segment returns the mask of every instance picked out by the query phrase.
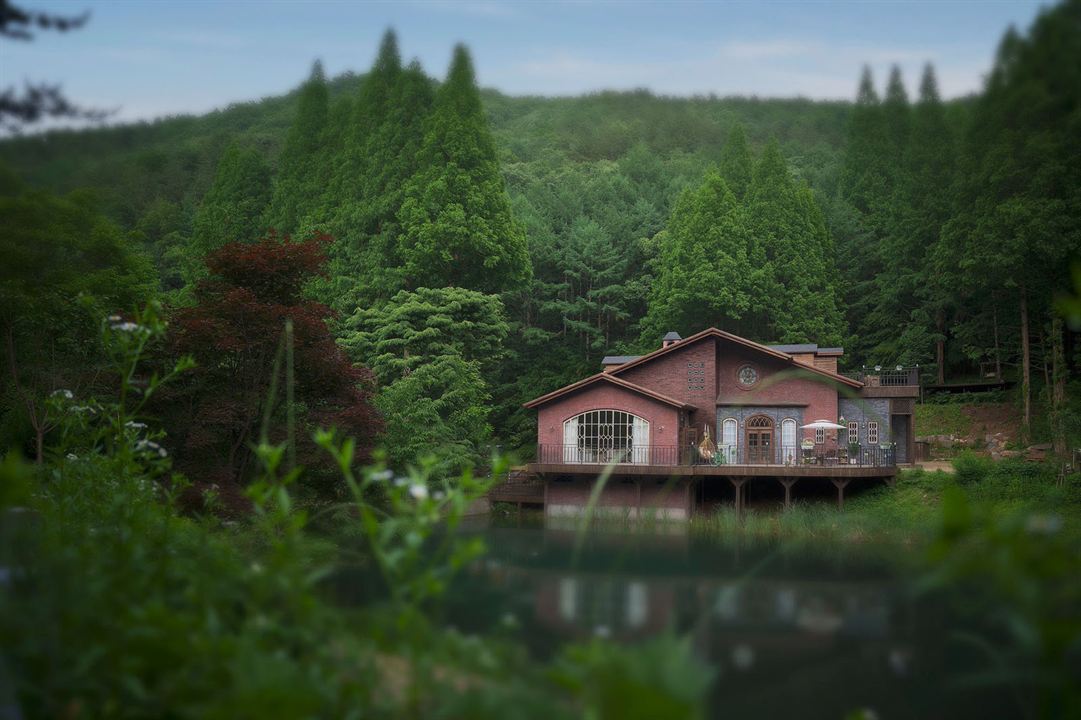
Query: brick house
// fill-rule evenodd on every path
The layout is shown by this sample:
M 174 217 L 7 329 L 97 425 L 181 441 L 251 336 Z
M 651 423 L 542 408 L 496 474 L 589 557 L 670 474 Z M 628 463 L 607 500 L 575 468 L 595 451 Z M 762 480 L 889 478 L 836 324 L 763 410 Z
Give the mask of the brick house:
M 738 508 L 745 500 L 748 480 L 767 477 L 782 484 L 787 506 L 795 480 L 805 477 L 830 479 L 836 485 L 840 504 L 846 483 L 857 478 L 892 479 L 897 465 L 913 458 L 913 410 L 918 388 L 915 369 L 878 369 L 850 377 L 837 372 L 842 348 L 820 348 L 816 345 L 762 345 L 711 327 L 683 340 L 676 332 L 666 335 L 658 349 L 643 356 L 605 356 L 601 372 L 524 404 L 538 413 L 537 457 L 528 470 L 544 482 L 544 503 L 549 515 L 572 514 L 583 505 L 602 466 L 613 466 L 599 505 L 636 514 L 650 507 L 669 517 L 687 517 L 718 483 L 730 482 Z

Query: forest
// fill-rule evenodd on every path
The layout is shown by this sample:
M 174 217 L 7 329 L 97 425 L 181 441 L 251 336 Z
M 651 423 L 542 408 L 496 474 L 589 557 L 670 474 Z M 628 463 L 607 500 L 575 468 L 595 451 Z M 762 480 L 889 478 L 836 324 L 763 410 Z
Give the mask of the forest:
M 1079 474 L 1067 462 L 1081 435 L 1081 0 L 1065 0 L 1003 36 L 979 94 L 944 101 L 930 63 L 918 78 L 853 69 L 854 101 L 660 96 L 645 90 L 569 97 L 515 97 L 478 86 L 470 49 L 455 45 L 446 77 L 432 78 L 388 30 L 368 71 L 328 78 L 319 61 L 295 91 L 197 116 L 9 137 L 0 142 L 0 705 L 31 717 L 569 717 L 628 718 L 764 715 L 809 711 L 801 691 L 828 717 L 878 718 L 853 671 L 886 678 L 881 715 L 1067 717 L 1081 713 L 1077 665 L 1081 621 Z M 844 346 L 842 370 L 917 365 L 924 386 L 1001 379 L 1025 444 L 1048 444 L 1049 462 L 958 454 L 950 474 L 913 469 L 852 499 L 845 514 L 812 502 L 783 512 L 707 513 L 682 528 L 621 527 L 606 536 L 585 522 L 569 527 L 530 527 L 469 529 L 469 508 L 535 448 L 536 419 L 521 403 L 598 371 L 603 355 L 650 352 L 670 330 L 688 335 L 712 325 L 756 341 Z M 748 605 L 790 613 L 801 648 L 835 638 L 824 674 L 768 673 L 768 650 L 729 641 L 749 627 L 783 641 L 787 629 L 736 609 L 740 591 L 778 592 Z M 675 618 L 624 644 L 607 616 L 646 617 L 650 578 L 663 600 L 683 592 Z M 546 601 L 585 623 L 575 637 L 526 630 Z M 0 0 L 3 23 L 50 25 Z M 786 692 L 755 688 L 754 673 L 793 677 Z M 795 613 L 795 589 L 811 584 L 810 613 Z M 822 698 L 821 678 L 844 686 L 833 706 Z M 832 587 L 855 622 L 827 608 Z M 746 690 L 755 712 L 728 711 Z M 627 557 L 654 552 L 655 566 L 636 566 Z M 879 634 L 844 649 L 863 627 Z
M 265 410 L 256 396 L 270 383 L 271 340 L 255 337 L 299 307 L 307 314 L 295 342 L 306 352 L 333 340 L 344 354 L 336 371 L 306 364 L 340 353 L 331 347 L 297 359 L 300 377 L 363 378 L 359 391 L 371 405 L 353 427 L 402 464 L 427 450 L 455 469 L 477 462 L 492 444 L 527 456 L 534 431 L 522 401 L 597 371 L 603 354 L 647 351 L 670 329 L 686 335 L 713 325 L 759 341 L 845 346 L 845 368 L 918 364 L 927 383 L 993 375 L 1013 381 L 1027 437 L 1064 444 L 1077 425 L 1066 388 L 1076 373 L 1077 336 L 1054 309 L 1071 291 L 1070 265 L 1081 247 L 1077 76 L 1076 47 L 1069 24 L 1076 2 L 1043 14 L 1027 34 L 1005 34 L 980 96 L 943 102 L 930 64 L 910 87 L 895 67 L 881 90 L 865 68 L 853 103 L 706 97 L 666 98 L 643 91 L 568 98 L 511 97 L 477 88 L 468 49 L 458 46 L 442 83 L 402 58 L 396 35 L 389 30 L 368 73 L 327 80 L 318 61 L 304 85 L 287 96 L 238 105 L 208 115 L 86 131 L 57 131 L 2 143 L 4 216 L 40 218 L 49 225 L 9 222 L 7 298 L 4 437 L 32 448 L 45 426 L 27 388 L 47 389 L 93 362 L 60 346 L 93 327 L 70 300 L 82 293 L 116 313 L 157 297 L 176 315 L 175 351 L 209 359 L 199 348 L 261 346 L 260 361 L 220 373 L 213 362 L 184 398 L 190 409 L 227 390 L 238 393 L 236 413 L 194 421 L 216 423 L 230 451 L 174 427 L 180 462 L 211 472 L 199 454 L 231 457 L 215 475 L 238 480 L 243 474 L 243 446 Z M 275 317 L 227 316 L 237 292 L 268 293 Z M 63 277 L 63 296 L 31 300 L 25 282 L 46 272 Z M 254 288 L 243 267 L 275 276 L 268 287 Z M 60 312 L 71 324 L 41 331 L 41 317 Z M 29 370 L 23 358 L 45 353 L 56 362 Z M 89 244 L 57 266 L 58 247 Z M 315 415 L 331 400 L 323 396 L 301 412 Z

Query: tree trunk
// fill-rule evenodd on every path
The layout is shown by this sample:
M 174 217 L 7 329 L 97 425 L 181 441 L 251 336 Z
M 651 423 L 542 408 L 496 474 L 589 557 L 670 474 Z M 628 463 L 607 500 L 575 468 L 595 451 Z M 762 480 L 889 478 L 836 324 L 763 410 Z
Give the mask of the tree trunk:
M 936 315 L 936 328 L 938 335 L 936 343 L 937 384 L 942 385 L 945 383 L 945 376 L 944 372 L 945 366 L 945 323 L 943 311 L 939 310 Z
M 1029 334 L 1029 323 L 1026 292 L 1023 284 L 1020 288 L 1020 306 L 1022 366 L 1023 423 L 1022 432 L 1027 442 L 1030 433 L 1031 417 L 1031 364 Z
M 1002 379 L 1001 357 L 999 345 L 999 331 L 997 315 L 997 303 L 994 308 L 993 315 L 994 341 L 995 373 L 995 377 L 997 381 L 1001 381 Z
M 39 465 L 43 464 L 44 454 L 43 455 L 44 437 L 45 432 L 43 427 L 39 426 L 35 426 L 36 454 L 36 463 Z
M 1066 369 L 1063 353 L 1063 324 L 1061 318 L 1057 317 L 1052 318 L 1051 329 L 1051 373 L 1052 377 L 1051 396 L 1052 441 L 1055 454 L 1061 457 L 1066 455 L 1066 442 L 1063 415 L 1065 400 Z

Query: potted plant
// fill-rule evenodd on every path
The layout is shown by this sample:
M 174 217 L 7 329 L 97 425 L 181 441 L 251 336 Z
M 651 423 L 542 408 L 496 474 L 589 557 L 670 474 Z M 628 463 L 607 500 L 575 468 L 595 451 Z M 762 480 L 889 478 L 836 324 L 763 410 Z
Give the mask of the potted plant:
M 857 464 L 860 452 L 860 444 L 857 442 L 848 442 L 848 453 L 849 463 L 853 465 Z

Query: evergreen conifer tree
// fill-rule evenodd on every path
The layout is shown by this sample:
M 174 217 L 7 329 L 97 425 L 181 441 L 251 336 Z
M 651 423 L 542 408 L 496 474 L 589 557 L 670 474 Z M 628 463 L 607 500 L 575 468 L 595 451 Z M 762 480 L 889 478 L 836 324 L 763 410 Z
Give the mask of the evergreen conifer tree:
M 300 90 L 296 117 L 288 133 L 278 163 L 271 203 L 267 211 L 265 224 L 287 233 L 298 232 L 302 219 L 312 215 L 317 208 L 329 177 L 327 147 L 328 117 L 328 92 L 322 62 L 316 61 L 309 77 Z
M 737 123 L 733 127 L 722 150 L 720 169 L 721 174 L 737 201 L 743 201 L 750 185 L 753 173 L 753 160 L 748 146 L 745 132 L 742 124 Z
M 825 344 L 840 341 L 842 325 L 835 285 L 836 275 L 833 252 L 824 220 L 809 188 L 795 183 L 777 143 L 774 139 L 767 146 L 759 160 L 749 192 L 747 224 L 757 246 L 752 248 L 752 254 L 763 257 L 770 270 L 767 282 L 762 283 L 768 294 L 763 300 L 771 308 L 772 334 L 781 342 L 817 342 Z
M 261 219 L 271 195 L 271 180 L 270 171 L 262 155 L 253 148 L 234 143 L 226 149 L 219 162 L 214 181 L 204 197 L 194 220 L 192 244 L 201 265 L 202 256 L 230 242 L 255 242 L 263 235 Z
M 514 220 L 475 79 L 472 63 L 465 46 L 457 46 L 445 84 L 439 89 L 418 158 L 418 169 L 407 185 L 405 198 L 398 216 L 402 229 L 398 246 L 408 286 L 457 286 L 489 292 L 499 292 L 527 280 L 531 273 L 524 232 Z

